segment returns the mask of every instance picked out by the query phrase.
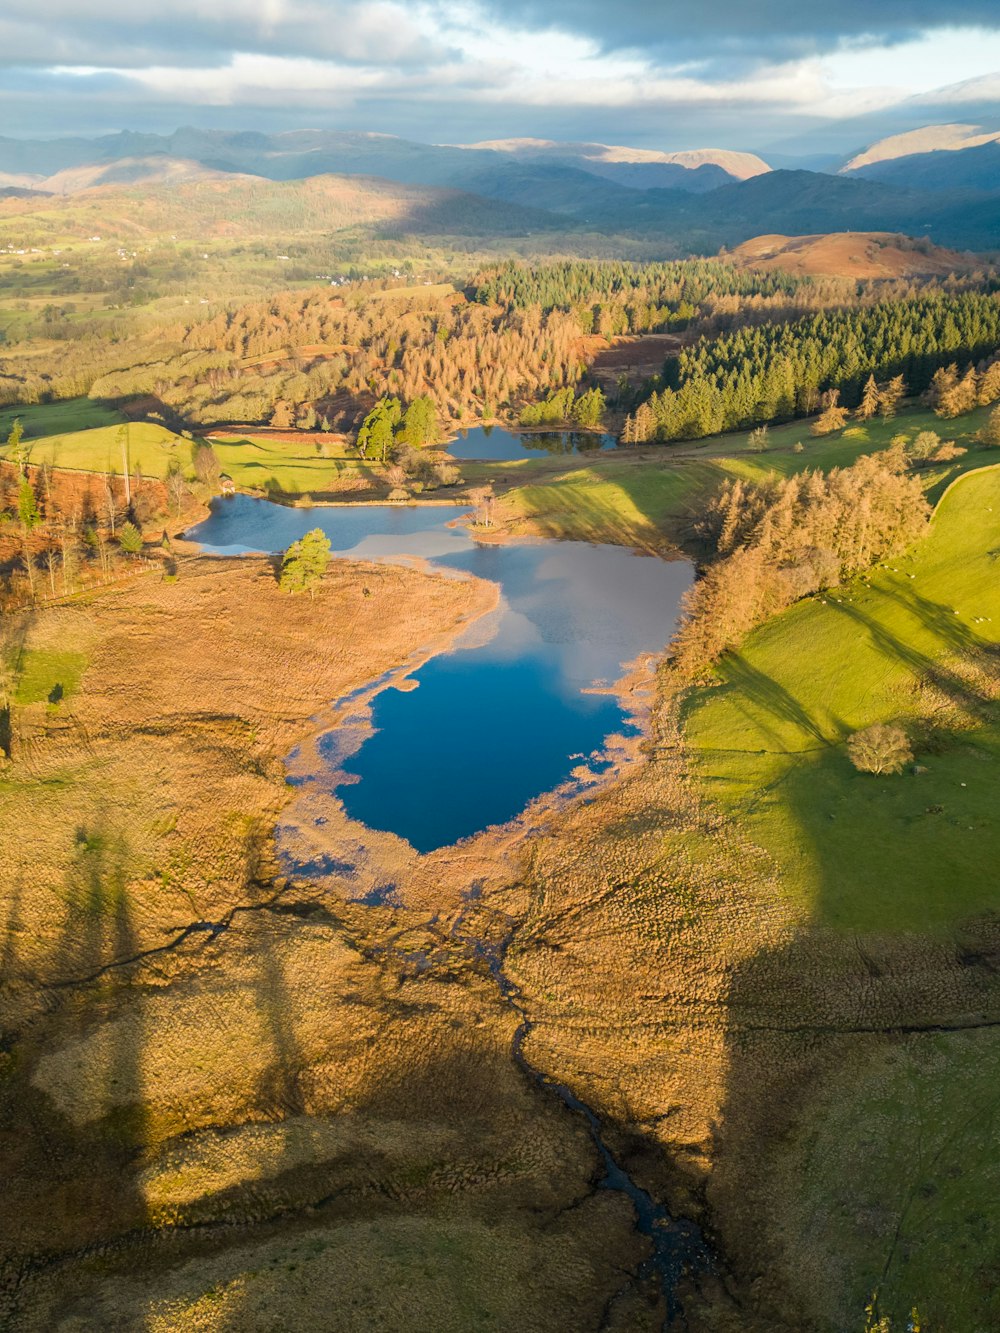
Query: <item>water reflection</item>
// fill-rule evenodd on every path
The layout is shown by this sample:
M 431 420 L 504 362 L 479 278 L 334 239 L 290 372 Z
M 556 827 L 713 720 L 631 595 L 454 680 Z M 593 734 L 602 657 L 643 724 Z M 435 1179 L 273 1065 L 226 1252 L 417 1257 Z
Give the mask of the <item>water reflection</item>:
M 454 459 L 462 461 L 506 461 L 551 455 L 567 455 L 594 452 L 615 448 L 617 443 L 616 438 L 608 434 L 568 431 L 523 432 L 513 433 L 499 426 L 480 426 L 461 431 L 458 437 L 443 447 Z
M 340 555 L 388 558 L 423 557 L 439 570 L 471 574 L 498 583 L 502 593 L 499 611 L 470 627 L 449 653 L 433 658 L 414 674 L 419 688 L 408 692 L 386 689 L 376 695 L 371 707 L 371 731 L 359 746 L 333 731 L 317 747 L 326 769 L 315 778 L 331 782 L 349 815 L 372 828 L 395 832 L 423 853 L 514 817 L 535 797 L 562 784 L 583 761 L 597 772 L 606 737 L 628 730 L 629 721 L 617 698 L 592 689 L 619 679 L 624 665 L 643 653 L 661 650 L 673 631 L 681 596 L 692 580 L 690 564 L 634 555 L 620 548 L 572 543 L 478 544 L 465 528 L 444 526 L 460 512 L 451 506 L 352 506 L 295 510 L 240 496 L 218 503 L 211 517 L 189 534 L 211 552 L 230 553 L 280 550 L 311 528 L 321 526 Z

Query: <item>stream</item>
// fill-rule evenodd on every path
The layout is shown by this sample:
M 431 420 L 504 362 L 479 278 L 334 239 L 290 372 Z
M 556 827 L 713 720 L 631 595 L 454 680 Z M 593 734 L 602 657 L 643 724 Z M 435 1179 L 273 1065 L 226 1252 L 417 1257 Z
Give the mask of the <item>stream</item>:
M 532 800 L 558 787 L 585 793 L 614 764 L 614 738 L 636 733 L 636 721 L 611 688 L 635 659 L 661 652 L 675 625 L 681 598 L 693 579 L 690 563 L 635 555 L 621 548 L 573 542 L 479 543 L 466 527 L 454 524 L 463 511 L 448 505 L 397 506 L 361 505 L 296 510 L 240 495 L 214 503 L 211 517 L 186 534 L 209 554 L 281 551 L 311 528 L 322 527 L 338 556 L 399 561 L 422 560 L 443 576 L 488 578 L 501 588 L 498 609 L 463 632 L 451 647 L 409 674 L 417 688 L 363 690 L 343 723 L 321 738 L 316 748 L 320 769 L 305 780 L 321 783 L 362 825 L 398 834 L 422 854 L 516 818 Z M 624 1193 L 634 1209 L 637 1230 L 651 1241 L 652 1253 L 637 1277 L 655 1277 L 666 1303 L 666 1328 L 682 1314 L 677 1289 L 682 1278 L 711 1271 L 711 1255 L 696 1225 L 672 1216 L 622 1168 L 606 1142 L 600 1118 L 568 1088 L 531 1064 L 523 1050 L 533 1026 L 518 986 L 504 971 L 509 938 L 500 944 L 460 932 L 474 894 L 452 928 L 452 938 L 482 961 L 517 1020 L 510 1056 L 525 1075 L 585 1121 L 600 1162 L 599 1188 Z M 290 872 L 310 873 L 301 857 Z

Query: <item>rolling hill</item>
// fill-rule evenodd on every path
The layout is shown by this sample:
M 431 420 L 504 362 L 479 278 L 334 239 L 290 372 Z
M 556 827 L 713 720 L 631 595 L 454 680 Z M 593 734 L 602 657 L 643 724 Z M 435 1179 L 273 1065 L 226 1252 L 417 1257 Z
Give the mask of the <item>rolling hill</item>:
M 0 220 L 33 216 L 53 234 L 135 241 L 167 233 L 186 240 L 288 238 L 309 233 L 327 235 L 343 229 L 366 226 L 383 236 L 432 234 L 438 236 L 489 237 L 565 229 L 567 221 L 543 210 L 476 196 L 462 191 L 409 185 L 372 177 L 326 175 L 284 182 L 210 170 L 188 162 L 164 159 L 132 159 L 122 174 L 129 179 L 91 185 L 87 183 L 97 168 L 72 168 L 51 179 L 65 183 L 63 192 L 40 195 L 25 191 L 0 203 Z
M 742 267 L 759 271 L 780 270 L 805 275 L 840 276 L 859 279 L 944 276 L 970 268 L 970 257 L 904 236 L 881 232 L 842 232 L 829 234 L 800 236 L 763 235 L 744 242 L 731 252 L 733 260 Z

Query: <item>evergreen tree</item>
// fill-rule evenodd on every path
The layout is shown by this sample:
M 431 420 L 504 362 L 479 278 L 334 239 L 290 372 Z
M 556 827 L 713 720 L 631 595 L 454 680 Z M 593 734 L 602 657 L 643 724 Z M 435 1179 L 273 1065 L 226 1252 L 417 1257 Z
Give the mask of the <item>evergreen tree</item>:
M 279 580 L 279 585 L 284 592 L 295 593 L 309 591 L 311 597 L 315 595 L 315 589 L 325 573 L 331 558 L 331 543 L 321 529 L 317 528 L 308 532 L 300 539 L 288 547 L 283 556 Z
M 874 375 L 870 374 L 863 390 L 861 401 L 855 415 L 861 420 L 869 420 L 875 416 L 879 408 L 880 397 L 879 390 Z

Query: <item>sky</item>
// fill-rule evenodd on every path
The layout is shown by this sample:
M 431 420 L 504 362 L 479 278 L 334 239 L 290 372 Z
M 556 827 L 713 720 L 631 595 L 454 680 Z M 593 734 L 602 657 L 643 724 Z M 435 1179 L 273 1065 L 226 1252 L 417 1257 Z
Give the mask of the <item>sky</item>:
M 705 146 L 754 148 L 806 139 L 835 149 L 854 147 L 866 124 L 897 128 L 936 121 L 1000 119 L 1000 0 L 575 0 L 174 0 L 162 7 L 135 0 L 4 0 L 0 15 L 0 134 L 17 137 L 100 133 L 124 128 L 166 132 L 180 125 L 234 129 L 330 128 L 372 130 L 434 142 L 453 143 L 518 136 L 596 141 L 670 150 Z

